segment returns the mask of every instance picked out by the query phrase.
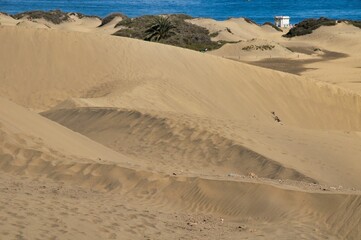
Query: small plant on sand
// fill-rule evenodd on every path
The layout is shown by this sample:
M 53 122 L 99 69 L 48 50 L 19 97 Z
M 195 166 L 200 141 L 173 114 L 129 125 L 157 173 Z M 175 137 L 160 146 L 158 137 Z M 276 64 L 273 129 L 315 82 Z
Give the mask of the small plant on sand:
M 230 28 L 226 27 L 227 32 L 228 32 L 232 34 L 233 34 L 233 33 Z
M 259 25 L 257 23 L 252 20 L 248 18 L 244 18 L 244 19 L 247 23 L 252 24 Z
M 154 41 L 158 42 L 163 39 L 165 39 L 171 36 L 171 35 L 175 33 L 171 30 L 175 28 L 175 27 L 169 19 L 169 17 L 166 17 L 158 16 L 154 18 L 154 20 L 151 25 L 145 32 L 147 35 L 144 39 L 144 40 L 149 41 Z

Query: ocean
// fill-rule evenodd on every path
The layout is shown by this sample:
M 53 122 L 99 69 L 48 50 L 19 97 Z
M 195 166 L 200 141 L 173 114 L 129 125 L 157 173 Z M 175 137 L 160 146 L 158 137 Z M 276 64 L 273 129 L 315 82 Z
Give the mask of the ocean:
M 306 18 L 317 18 L 322 16 L 330 18 L 361 20 L 361 0 L 285 0 L 283 1 L 277 0 L 176 0 L 0 0 L 0 12 L 15 13 L 32 10 L 45 10 L 58 9 L 70 12 L 76 12 L 103 17 L 112 12 L 121 12 L 131 17 L 150 14 L 177 13 L 184 13 L 196 17 L 202 17 L 213 18 L 219 20 L 224 20 L 233 17 L 246 17 L 251 19 L 258 23 L 263 23 L 269 21 L 273 21 L 273 17 L 277 15 L 287 15 L 291 17 L 291 23 L 296 23 Z

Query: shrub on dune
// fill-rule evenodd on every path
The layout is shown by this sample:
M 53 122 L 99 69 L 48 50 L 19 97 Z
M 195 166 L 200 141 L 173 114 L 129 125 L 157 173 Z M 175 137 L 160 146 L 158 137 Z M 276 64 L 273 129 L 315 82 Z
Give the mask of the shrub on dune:
M 284 37 L 291 38 L 296 36 L 300 36 L 310 34 L 315 30 L 322 26 L 332 26 L 336 25 L 337 21 L 332 19 L 322 17 L 318 19 L 307 19 L 299 23 L 294 27 L 290 29 L 290 30 L 287 34 L 283 35 Z
M 94 16 L 90 16 L 79 13 L 71 13 L 63 12 L 59 10 L 52 10 L 50 11 L 29 11 L 11 15 L 14 19 L 21 19 L 25 18 L 30 20 L 39 19 L 44 19 L 49 22 L 51 22 L 54 24 L 58 24 L 69 21 L 71 18 L 71 16 L 75 16 L 81 19 L 87 17 L 98 18 L 100 17 Z
M 125 19 L 117 24 L 116 27 L 121 26 L 123 27 L 113 35 L 134 38 L 151 41 L 157 41 L 157 42 L 171 45 L 195 50 L 200 51 L 216 49 L 224 45 L 224 42 L 212 42 L 209 31 L 205 28 L 195 25 L 186 21 L 193 18 L 183 14 L 172 14 L 174 15 L 160 16 L 154 16 L 148 15 L 130 19 L 131 18 Z
M 169 17 L 156 16 L 153 21 L 151 25 L 145 32 L 147 35 L 144 39 L 144 40 L 149 41 L 155 41 L 159 42 L 161 39 L 165 39 L 169 37 L 173 34 L 176 34 L 171 30 L 175 28 L 175 27 L 169 19 Z

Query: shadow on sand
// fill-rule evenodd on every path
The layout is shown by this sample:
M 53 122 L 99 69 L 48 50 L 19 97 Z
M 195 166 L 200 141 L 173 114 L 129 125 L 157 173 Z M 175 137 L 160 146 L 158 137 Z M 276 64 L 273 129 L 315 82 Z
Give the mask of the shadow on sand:
M 320 58 L 316 59 L 300 60 L 296 59 L 278 58 L 269 58 L 258 61 L 252 61 L 254 62 L 247 61 L 246 63 L 257 66 L 271 69 L 289 73 L 300 75 L 301 73 L 310 70 L 314 70 L 318 68 L 309 68 L 305 66 L 312 63 L 325 61 L 338 59 L 348 57 L 349 55 L 342 53 L 324 50 L 321 52 L 325 53 Z M 300 53 L 310 55 L 314 53 L 314 49 L 299 47 L 289 47 L 290 50 L 296 53 Z

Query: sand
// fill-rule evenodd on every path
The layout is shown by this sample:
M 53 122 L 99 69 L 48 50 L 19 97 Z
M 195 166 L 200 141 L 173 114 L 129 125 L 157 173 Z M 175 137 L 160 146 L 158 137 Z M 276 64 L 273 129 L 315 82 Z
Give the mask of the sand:
M 200 26 L 206 27 L 211 32 L 220 32 L 214 40 L 232 41 L 242 41 L 238 44 L 227 44 L 220 49 L 210 53 L 223 57 L 281 71 L 292 73 L 326 82 L 360 93 L 361 89 L 360 80 L 361 70 L 360 66 L 361 36 L 360 28 L 355 27 L 350 24 L 344 23 L 339 23 L 335 26 L 323 26 L 313 32 L 312 34 L 299 37 L 295 37 L 291 39 L 283 38 L 282 35 L 286 33 L 287 29 L 283 32 L 279 32 L 269 26 L 257 26 L 246 22 L 242 19 L 232 19 L 225 21 L 217 21 L 210 19 L 196 19 L 191 21 Z M 250 45 L 260 46 L 265 45 L 265 40 L 270 45 L 276 46 L 274 49 L 265 51 L 261 49 L 250 51 L 245 51 L 241 49 Z M 287 53 L 287 49 L 293 51 L 292 53 Z M 256 43 L 250 44 L 251 40 Z M 227 27 L 231 32 L 227 31 Z
M 220 32 L 218 36 L 241 42 L 226 45 L 214 52 L 204 53 L 159 44 L 112 36 L 113 21 L 99 29 L 100 19 L 78 19 L 56 26 L 43 21 L 16 20 L 0 15 L 0 82 L 0 190 L 0 239 L 301 239 L 359 239 L 361 235 L 361 163 L 361 96 L 346 83 L 357 76 L 358 70 L 344 72 L 346 68 L 353 69 L 359 56 L 358 29 L 345 24 L 338 24 L 331 33 L 324 26 L 310 35 L 289 40 L 281 38 L 281 33 L 268 26 L 259 27 L 242 19 L 233 19 L 222 22 L 198 18 L 192 22 Z M 300 67 L 292 73 L 259 67 L 277 68 L 277 61 L 287 64 L 302 63 L 310 71 Z
M 259 26 L 255 23 L 249 22 L 244 18 L 233 18 L 223 21 L 218 21 L 211 19 L 201 18 L 196 19 L 187 20 L 187 21 L 196 25 L 207 28 L 211 34 L 213 33 L 217 33 L 219 34 L 212 39 L 219 42 L 219 40 L 224 41 L 233 42 L 250 40 L 256 38 L 260 39 L 264 38 L 268 39 L 273 38 L 278 38 L 283 34 L 268 25 L 264 26 Z

